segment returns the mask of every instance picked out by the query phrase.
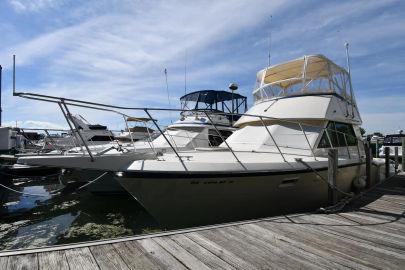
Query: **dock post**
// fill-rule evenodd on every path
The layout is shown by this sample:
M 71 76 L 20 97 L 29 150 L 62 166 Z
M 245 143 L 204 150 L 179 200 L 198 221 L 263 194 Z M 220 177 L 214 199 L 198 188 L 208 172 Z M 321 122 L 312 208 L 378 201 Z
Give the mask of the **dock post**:
M 397 146 L 394 148 L 395 150 L 394 154 L 395 152 L 395 174 L 399 173 L 398 172 L 398 164 L 399 166 L 398 157 L 398 148 Z
M 328 154 L 328 181 L 329 185 L 328 190 L 328 203 L 331 205 L 335 205 L 337 202 L 337 192 L 335 188 L 337 185 L 337 180 L 336 182 L 337 177 L 338 167 L 338 150 L 336 149 L 329 149 Z
M 404 171 L 405 169 L 405 157 L 404 159 L 405 155 L 405 137 L 402 137 L 402 151 L 401 160 L 402 166 L 401 170 Z
M 389 147 L 385 147 L 384 149 L 385 161 L 385 176 L 387 179 L 390 175 L 390 149 Z
M 368 140 L 365 144 L 366 162 L 366 188 L 370 188 L 372 185 L 371 168 L 372 170 L 372 150 L 369 142 Z

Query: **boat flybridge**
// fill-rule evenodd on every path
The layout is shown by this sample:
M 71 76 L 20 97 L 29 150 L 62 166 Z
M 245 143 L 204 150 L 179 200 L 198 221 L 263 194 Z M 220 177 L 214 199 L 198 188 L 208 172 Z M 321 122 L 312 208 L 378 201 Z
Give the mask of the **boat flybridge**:
M 255 101 L 254 105 L 235 122 L 234 126 L 239 128 L 215 149 L 197 148 L 191 151 L 172 151 L 154 159 L 134 161 L 127 169 L 116 173 L 116 178 L 123 187 L 136 198 L 157 221 L 168 227 L 182 225 L 197 225 L 252 218 L 311 209 L 322 206 L 327 202 L 328 185 L 325 181 L 328 164 L 328 149 L 333 148 L 338 149 L 338 165 L 339 169 L 336 188 L 343 194 L 350 192 L 354 182 L 365 174 L 365 154 L 359 126 L 362 123 L 351 86 L 350 77 L 347 71 L 322 55 L 311 55 L 266 68 L 258 72 L 253 94 Z
M 151 117 L 132 117 L 124 116 L 126 126 L 131 121 L 145 124 L 142 131 L 148 133 L 148 137 L 137 141 L 134 132 L 139 130 L 139 126 L 136 130 L 128 127 L 122 137 L 131 142 L 112 142 L 108 144 L 92 146 L 76 147 L 59 155 L 41 155 L 25 156 L 18 159 L 19 164 L 36 165 L 74 169 L 105 171 L 117 171 L 127 167 L 135 160 L 155 158 L 165 152 L 186 150 L 191 150 L 195 148 L 208 148 L 217 147 L 236 129 L 231 126 L 238 118 L 238 114 L 247 111 L 247 98 L 237 93 L 219 90 L 202 90 L 187 94 L 180 98 L 181 103 L 180 116 L 179 120 L 169 125 L 164 129 L 157 125 L 157 121 Z M 151 121 L 161 133 L 156 137 L 152 130 L 145 125 Z M 212 113 L 222 113 L 217 115 Z M 78 134 L 82 134 L 80 129 Z

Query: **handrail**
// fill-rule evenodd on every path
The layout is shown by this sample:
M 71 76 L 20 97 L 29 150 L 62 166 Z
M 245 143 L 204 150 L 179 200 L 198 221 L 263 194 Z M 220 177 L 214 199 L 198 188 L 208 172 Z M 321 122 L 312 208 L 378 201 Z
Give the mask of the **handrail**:
M 310 127 L 314 127 L 322 131 L 330 130 L 339 134 L 343 134 L 346 142 L 346 146 L 349 151 L 346 136 L 350 136 L 358 140 L 362 140 L 355 136 L 327 128 L 322 127 L 318 125 L 313 125 L 297 121 L 267 116 L 256 115 L 245 113 L 229 113 L 218 111 L 211 111 L 194 109 L 192 110 L 165 108 L 143 108 L 118 106 L 72 99 L 66 99 L 58 97 L 28 93 L 16 93 L 15 95 L 25 98 L 55 103 L 59 104 L 63 103 L 66 108 L 67 105 L 116 113 L 120 115 L 128 117 L 126 113 L 121 112 L 120 110 L 141 110 L 145 112 L 168 143 L 170 147 L 179 159 L 185 168 L 185 165 L 177 149 L 173 145 L 162 130 L 151 116 L 150 111 L 170 111 L 185 112 L 189 111 L 195 113 L 204 113 L 222 140 L 237 160 L 243 165 L 238 158 L 233 150 L 224 139 L 221 135 L 216 125 L 208 114 L 215 115 L 236 116 L 241 116 L 258 118 L 261 123 L 266 129 L 273 141 L 277 149 L 285 162 L 286 160 L 284 154 L 277 142 L 274 139 L 271 133 L 266 125 L 265 120 L 278 121 L 284 123 L 294 124 L 299 126 L 313 156 L 316 160 L 314 150 L 303 127 L 303 125 Z M 327 131 L 326 136 L 327 136 L 331 147 L 335 148 L 329 135 Z M 84 142 L 87 151 L 91 157 L 90 151 Z M 349 159 L 351 154 L 348 151 Z

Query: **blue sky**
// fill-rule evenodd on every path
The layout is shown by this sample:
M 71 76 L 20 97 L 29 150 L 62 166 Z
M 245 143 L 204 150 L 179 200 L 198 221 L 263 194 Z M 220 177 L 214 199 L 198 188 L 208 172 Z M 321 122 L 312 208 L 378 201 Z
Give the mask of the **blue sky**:
M 240 86 L 240 93 L 247 95 L 251 103 L 251 92 L 256 72 L 267 65 L 269 17 L 272 13 L 272 64 L 299 57 L 305 54 L 323 54 L 339 64 L 345 66 L 344 41 L 350 42 L 353 86 L 363 120 L 363 126 L 369 131 L 395 132 L 399 129 L 405 129 L 405 2 L 392 0 L 364 1 L 278 1 L 193 1 L 65 0 L 2 0 L 0 4 L 0 31 L 1 35 L 0 62 L 4 69 L 3 94 L 3 121 L 10 124 L 18 120 L 19 125 L 57 127 L 65 126 L 62 116 L 55 105 L 25 100 L 11 95 L 11 73 L 12 55 L 17 54 L 17 88 L 21 90 L 120 105 L 163 107 L 168 106 L 164 74 L 164 68 L 168 69 L 168 79 L 172 104 L 178 106 L 178 99 L 184 92 L 184 67 L 187 54 L 187 91 L 202 89 L 226 89 L 229 82 L 237 82 Z M 109 123 L 114 128 L 119 128 L 117 121 L 95 112 L 86 114 L 90 121 Z

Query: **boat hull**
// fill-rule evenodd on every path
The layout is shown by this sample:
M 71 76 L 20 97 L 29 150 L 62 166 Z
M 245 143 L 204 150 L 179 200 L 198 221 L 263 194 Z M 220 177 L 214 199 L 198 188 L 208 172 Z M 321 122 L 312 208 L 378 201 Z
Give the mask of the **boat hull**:
M 291 172 L 269 172 L 246 174 L 237 173 L 225 175 L 212 173 L 199 175 L 164 173 L 160 175 L 148 175 L 144 173 L 124 173 L 117 179 L 124 188 L 135 197 L 156 220 L 167 228 L 203 225 L 270 216 L 312 210 L 328 204 L 328 187 L 324 180 L 310 171 L 301 171 Z M 365 173 L 365 164 L 355 164 L 340 167 L 337 179 L 337 184 L 340 190 L 351 192 L 353 181 Z M 318 172 L 327 180 L 327 169 L 325 168 Z

